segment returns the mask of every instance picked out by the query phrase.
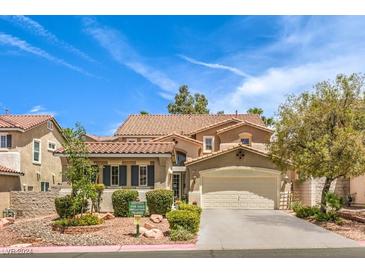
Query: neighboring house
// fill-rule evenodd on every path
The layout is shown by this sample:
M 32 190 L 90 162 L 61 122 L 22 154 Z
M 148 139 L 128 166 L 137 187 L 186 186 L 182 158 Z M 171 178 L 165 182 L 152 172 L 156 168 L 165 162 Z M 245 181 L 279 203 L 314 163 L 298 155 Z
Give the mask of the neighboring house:
M 51 187 L 62 183 L 62 169 L 61 158 L 53 156 L 53 152 L 62 146 L 64 139 L 61 132 L 61 128 L 53 117 L 49 115 L 17 115 L 7 114 L 5 115 L 0 115 L 0 193 L 1 197 L 8 196 L 10 191 L 14 190 L 31 191 L 46 191 Z M 1 199 L 0 211 L 8 204 L 8 199 Z
M 289 182 L 292 178 L 281 173 L 268 157 L 266 147 L 270 140 L 273 131 L 266 127 L 259 115 L 243 114 L 226 114 L 220 115 L 198 114 L 196 115 L 130 115 L 112 137 L 100 137 L 89 135 L 85 136 L 89 156 L 93 163 L 99 167 L 97 182 L 105 184 L 109 193 L 119 188 L 134 188 L 138 190 L 142 200 L 146 191 L 156 188 L 163 188 L 172 189 L 176 199 L 186 199 L 208 208 L 279 209 L 280 191 L 285 188 L 285 182 Z M 57 154 L 65 157 L 61 148 Z

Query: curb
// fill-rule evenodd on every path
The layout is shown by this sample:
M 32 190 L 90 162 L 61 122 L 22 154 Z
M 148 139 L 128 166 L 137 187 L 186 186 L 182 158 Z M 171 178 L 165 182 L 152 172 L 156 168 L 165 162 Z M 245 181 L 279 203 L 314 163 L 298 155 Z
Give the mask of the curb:
M 107 252 L 112 252 L 147 251 L 186 250 L 196 250 L 196 244 L 165 244 L 163 245 L 121 245 L 99 246 L 54 246 L 34 247 L 22 245 L 19 245 L 7 247 L 0 247 L 0 254 L 30 254 L 53 253 L 84 253 Z

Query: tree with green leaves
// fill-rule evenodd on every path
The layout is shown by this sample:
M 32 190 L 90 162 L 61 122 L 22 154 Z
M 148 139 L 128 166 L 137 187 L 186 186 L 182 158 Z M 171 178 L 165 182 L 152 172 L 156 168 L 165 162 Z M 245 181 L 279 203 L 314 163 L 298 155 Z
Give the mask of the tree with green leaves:
M 249 108 L 247 111 L 247 113 L 252 114 L 256 114 L 260 116 L 264 122 L 267 127 L 273 126 L 274 124 L 274 119 L 271 117 L 267 117 L 263 116 L 264 111 L 263 110 L 262 108 L 255 107 L 253 108 Z
M 279 107 L 279 117 L 275 125 L 275 136 L 273 142 L 269 145 L 271 159 L 284 171 L 289 169 L 296 170 L 302 180 L 313 178 L 326 178 L 322 191 L 321 200 L 321 211 L 326 212 L 326 196 L 333 181 L 343 177 L 347 178 L 361 175 L 365 173 L 365 111 L 364 88 L 364 76 L 357 74 L 353 74 L 349 76 L 338 75 L 335 81 L 327 81 L 316 84 L 314 92 L 305 92 L 297 96 L 293 95 L 288 97 L 287 101 Z
M 168 105 L 168 112 L 172 114 L 208 114 L 209 112 L 208 105 L 208 101 L 205 95 L 199 93 L 195 93 L 193 97 L 190 93 L 187 85 L 182 85 L 179 90 L 175 97 L 175 102 Z
M 150 113 L 148 112 L 143 110 L 139 112 L 141 113 L 139 114 L 143 115 L 147 115 Z
M 85 212 L 84 207 L 89 199 L 94 200 L 97 198 L 97 192 L 95 188 L 94 180 L 97 172 L 96 168 L 92 166 L 90 161 L 87 157 L 87 149 L 84 141 L 85 129 L 77 122 L 75 129 L 69 128 L 63 130 L 66 141 L 64 145 L 64 152 L 67 156 L 68 165 L 66 170 L 65 175 L 72 189 L 71 194 L 73 207 L 76 213 L 77 208 L 82 208 L 81 212 Z

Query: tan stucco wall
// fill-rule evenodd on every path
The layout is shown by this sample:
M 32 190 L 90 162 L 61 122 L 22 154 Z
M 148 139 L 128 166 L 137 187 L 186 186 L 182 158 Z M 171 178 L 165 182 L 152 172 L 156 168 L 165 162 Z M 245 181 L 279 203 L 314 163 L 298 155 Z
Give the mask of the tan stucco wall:
M 200 162 L 194 163 L 188 166 L 187 167 L 187 179 L 190 183 L 191 190 L 198 191 L 200 183 L 198 179 L 196 181 L 194 185 L 193 180 L 193 176 L 196 176 L 196 178 L 200 177 L 199 172 L 204 170 L 223 167 L 234 166 L 243 166 L 265 168 L 275 170 L 277 170 L 277 168 L 272 161 L 268 158 L 264 156 L 253 153 L 248 151 L 244 151 L 245 156 L 241 160 L 236 156 L 237 150 L 221 155 L 217 157 Z
M 320 204 L 322 192 L 323 187 L 325 182 L 325 178 L 313 178 L 303 182 L 295 181 L 293 186 L 294 198 L 300 201 L 304 204 L 310 206 L 314 206 Z M 330 192 L 333 192 L 339 196 L 345 198 L 350 192 L 350 183 L 348 179 L 339 178 L 335 180 L 331 183 Z
M 6 208 L 10 207 L 10 191 L 16 191 L 20 190 L 20 178 L 17 176 L 12 176 L 0 175 L 0 214 L 2 214 L 2 211 Z
M 233 125 L 237 123 L 235 122 L 228 122 L 224 124 L 219 126 L 213 127 L 215 128 L 208 129 L 204 131 L 198 133 L 194 136 L 196 140 L 203 142 L 203 137 L 206 136 L 214 136 L 214 151 L 218 151 L 220 146 L 220 141 L 216 133 L 217 131 L 217 130 Z
M 164 139 L 162 140 L 165 142 L 174 142 L 174 140 L 178 142 L 176 143 L 175 144 L 175 151 L 180 151 L 186 154 L 187 155 L 187 159 L 196 158 L 200 156 L 202 149 L 202 145 L 198 145 L 183 139 L 177 137 L 171 136 Z
M 172 162 L 171 158 L 159 158 L 156 157 L 152 158 L 91 158 L 92 163 L 99 166 L 99 170 L 98 183 L 103 183 L 103 170 L 102 172 L 103 165 L 127 165 L 127 188 L 131 188 L 131 165 L 149 165 L 153 164 L 155 167 L 155 188 L 166 188 L 171 186 L 171 177 L 168 171 L 172 166 Z
M 61 159 L 58 157 L 53 155 L 53 151 L 48 151 L 48 140 L 56 143 L 57 148 L 61 147 L 64 139 L 55 125 L 52 131 L 48 129 L 46 123 L 35 128 L 23 133 L 19 132 L 12 132 L 12 141 L 13 147 L 8 151 L 13 152 L 20 152 L 20 171 L 25 174 L 21 178 L 21 185 L 33 186 L 33 191 L 40 191 L 42 181 L 47 182 L 52 186 L 62 182 L 62 168 Z M 33 164 L 32 159 L 33 139 L 37 139 L 41 140 L 41 164 Z M 37 178 L 37 172 L 40 172 L 40 179 Z
M 363 175 L 351 179 L 350 182 L 350 192 L 351 194 L 355 194 L 355 203 L 364 204 L 365 204 L 365 175 Z
M 220 142 L 223 143 L 238 143 L 240 142 L 240 138 L 239 134 L 246 133 L 248 133 L 252 135 L 252 139 L 251 141 L 255 143 L 269 143 L 270 141 L 271 133 L 266 131 L 264 131 L 248 125 L 243 125 L 243 126 L 224 132 L 220 134 L 219 133 Z

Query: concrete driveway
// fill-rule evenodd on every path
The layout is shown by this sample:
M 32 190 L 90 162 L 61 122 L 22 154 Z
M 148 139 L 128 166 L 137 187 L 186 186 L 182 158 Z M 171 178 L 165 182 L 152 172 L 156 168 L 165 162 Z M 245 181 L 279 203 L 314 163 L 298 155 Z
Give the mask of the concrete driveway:
M 251 210 L 207 209 L 202 212 L 201 225 L 197 245 L 197 249 L 206 250 L 237 249 L 267 249 L 324 248 L 355 247 L 359 247 L 357 242 L 328 231 L 320 227 L 278 210 Z

